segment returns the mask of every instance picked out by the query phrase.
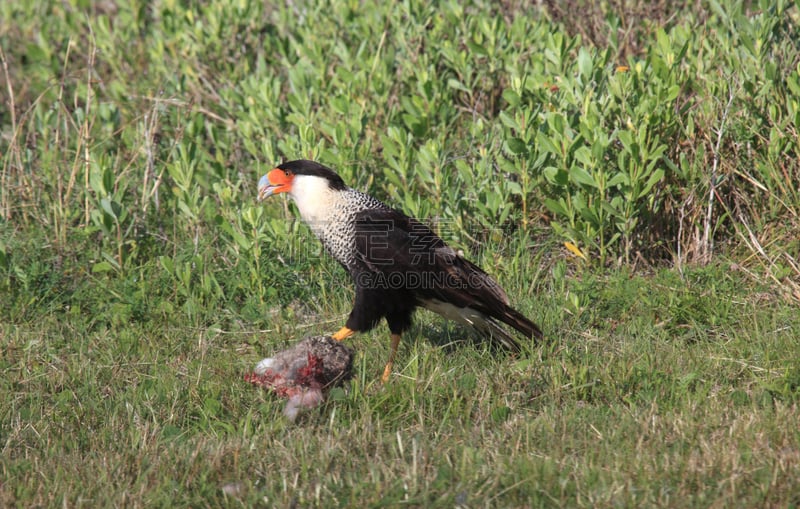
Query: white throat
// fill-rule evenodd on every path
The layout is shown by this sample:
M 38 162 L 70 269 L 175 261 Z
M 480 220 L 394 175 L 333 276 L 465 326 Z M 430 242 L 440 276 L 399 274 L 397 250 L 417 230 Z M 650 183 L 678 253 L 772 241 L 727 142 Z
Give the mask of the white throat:
M 297 205 L 300 214 L 303 220 L 312 227 L 330 219 L 329 215 L 337 200 L 338 192 L 330 188 L 327 180 L 321 177 L 305 175 L 296 175 L 293 180 L 290 195 Z

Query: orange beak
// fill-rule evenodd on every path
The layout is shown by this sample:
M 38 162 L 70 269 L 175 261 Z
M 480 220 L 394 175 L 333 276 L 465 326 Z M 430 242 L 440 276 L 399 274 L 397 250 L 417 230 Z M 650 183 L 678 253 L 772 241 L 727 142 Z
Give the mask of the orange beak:
M 288 174 L 283 170 L 279 169 L 274 169 L 261 177 L 258 184 L 258 200 L 261 201 L 272 195 L 290 191 L 294 175 Z

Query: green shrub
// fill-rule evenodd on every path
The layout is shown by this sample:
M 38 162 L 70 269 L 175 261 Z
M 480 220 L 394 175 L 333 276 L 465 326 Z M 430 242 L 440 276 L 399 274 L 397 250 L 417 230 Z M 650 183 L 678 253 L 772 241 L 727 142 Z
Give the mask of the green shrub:
M 348 3 L 277 7 L 254 1 L 147 6 L 124 2 L 92 7 L 81 3 L 3 4 L 0 38 L 10 111 L 2 112 L 3 149 L 0 204 L 3 219 L 35 232 L 56 252 L 83 241 L 91 271 L 125 279 L 155 259 L 170 259 L 176 268 L 206 250 L 216 263 L 205 263 L 206 281 L 218 271 L 244 270 L 247 290 L 263 301 L 268 292 L 258 276 L 275 270 L 261 245 L 291 248 L 282 221 L 294 221 L 276 201 L 253 208 L 256 178 L 282 159 L 315 158 L 337 169 L 349 184 L 373 193 L 412 214 L 429 220 L 446 239 L 478 257 L 504 252 L 503 239 L 549 238 L 564 242 L 594 265 L 710 261 L 718 251 L 752 253 L 757 272 L 795 292 L 798 274 L 794 236 L 800 210 L 797 122 L 800 86 L 797 8 L 789 3 L 712 3 L 704 13 L 689 8 L 624 10 L 619 4 L 600 4 L 583 19 L 566 18 L 552 4 L 547 8 L 408 2 L 364 10 Z M 197 287 L 208 302 L 233 298 L 210 282 Z M 4 265 L 24 259 L 5 248 Z M 509 267 L 521 251 L 512 245 Z M 159 264 L 170 279 L 178 273 Z M 598 38 L 604 25 L 611 36 Z

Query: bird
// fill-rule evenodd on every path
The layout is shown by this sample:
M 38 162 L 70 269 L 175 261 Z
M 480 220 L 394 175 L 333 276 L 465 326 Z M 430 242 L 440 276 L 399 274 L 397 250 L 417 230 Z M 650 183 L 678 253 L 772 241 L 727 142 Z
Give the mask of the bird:
M 274 195 L 285 193 L 293 200 L 301 217 L 331 256 L 341 264 L 355 282 L 355 295 L 353 306 L 344 326 L 331 336 L 339 342 L 355 334 L 370 331 L 385 318 L 390 332 L 390 354 L 380 379 L 385 384 L 390 378 L 401 337 L 411 326 L 416 308 L 424 308 L 471 328 L 495 344 L 515 352 L 520 350 L 519 341 L 502 326 L 510 327 L 529 340 L 541 340 L 544 334 L 537 325 L 511 306 L 506 292 L 486 272 L 449 246 L 422 221 L 415 219 L 371 196 L 348 186 L 334 170 L 314 161 L 301 159 L 282 163 L 261 177 L 258 183 L 258 202 Z

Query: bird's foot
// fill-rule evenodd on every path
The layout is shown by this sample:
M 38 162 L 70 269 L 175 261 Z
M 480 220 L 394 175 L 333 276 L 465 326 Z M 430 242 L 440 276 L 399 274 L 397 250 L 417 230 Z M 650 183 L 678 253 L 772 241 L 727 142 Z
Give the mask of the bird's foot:
M 355 331 L 346 327 L 343 327 L 337 332 L 331 336 L 334 340 L 341 341 L 353 335 Z
M 384 384 L 388 383 L 389 379 L 390 379 L 392 370 L 392 366 L 391 364 L 387 364 L 381 377 L 381 383 Z

